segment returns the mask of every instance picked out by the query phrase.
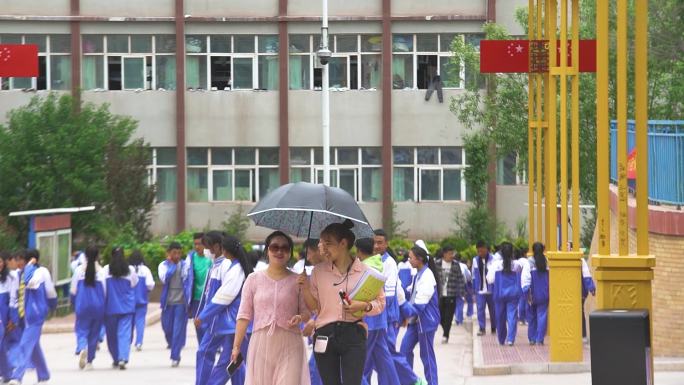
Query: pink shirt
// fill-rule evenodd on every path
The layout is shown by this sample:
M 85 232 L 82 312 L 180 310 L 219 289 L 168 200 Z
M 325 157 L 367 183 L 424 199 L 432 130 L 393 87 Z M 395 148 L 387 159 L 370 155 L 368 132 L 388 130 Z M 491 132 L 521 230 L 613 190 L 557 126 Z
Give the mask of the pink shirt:
M 333 322 L 354 322 L 360 319 L 345 312 L 338 291 L 343 290 L 349 293 L 357 284 L 365 270 L 369 269 L 369 267 L 356 258 L 350 267 L 348 277 L 346 272 L 341 273 L 333 263 L 329 262 L 323 262 L 316 265 L 313 270 L 311 277 L 311 292 L 313 296 L 317 301 L 319 305 L 319 312 L 316 319 L 316 329 Z M 383 311 L 385 304 L 385 297 L 384 290 L 381 289 L 377 298 L 371 302 L 373 309 L 365 314 L 370 316 L 377 315 Z
M 240 307 L 238 312 L 237 319 L 253 320 L 253 332 L 270 326 L 269 334 L 271 334 L 276 326 L 294 333 L 300 333 L 299 324 L 291 327 L 287 323 L 296 315 L 301 315 L 306 322 L 310 314 L 305 304 L 303 296 L 299 292 L 300 288 L 297 283 L 297 274 L 290 272 L 286 277 L 276 281 L 269 277 L 265 270 L 253 273 L 248 276 L 243 286 Z

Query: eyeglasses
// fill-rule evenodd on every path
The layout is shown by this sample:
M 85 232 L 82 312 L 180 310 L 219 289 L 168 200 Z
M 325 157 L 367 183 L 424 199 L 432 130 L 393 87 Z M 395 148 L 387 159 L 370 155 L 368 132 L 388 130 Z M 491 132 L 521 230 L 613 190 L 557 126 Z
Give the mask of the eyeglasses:
M 284 245 L 280 246 L 275 244 L 271 244 L 270 246 L 269 244 L 268 250 L 273 253 L 277 253 L 280 252 L 284 253 L 288 253 L 290 252 L 290 248 L 288 245 Z

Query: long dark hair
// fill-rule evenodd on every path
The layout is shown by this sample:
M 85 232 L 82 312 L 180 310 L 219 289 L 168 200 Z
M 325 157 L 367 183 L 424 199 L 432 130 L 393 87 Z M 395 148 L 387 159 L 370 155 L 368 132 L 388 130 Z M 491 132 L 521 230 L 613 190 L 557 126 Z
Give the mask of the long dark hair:
M 351 229 L 354 227 L 354 223 L 351 220 L 347 219 L 342 223 L 333 223 L 327 226 L 321 233 L 321 237 L 328 235 L 333 237 L 337 242 L 341 242 L 343 239 L 347 241 L 347 247 L 350 251 L 354 244 L 356 238 L 354 234 Z
M 253 268 L 247 257 L 244 248 L 238 238 L 228 235 L 223 237 L 222 244 L 222 249 L 233 257 L 237 259 L 241 266 L 246 277 L 253 272 Z
M 137 274 L 139 268 L 141 265 L 145 266 L 144 259 L 142 252 L 138 249 L 134 249 L 128 259 L 128 261 L 129 265 L 134 267 Z
M 500 246 L 500 253 L 503 259 L 503 271 L 508 273 L 512 271 L 513 248 L 513 245 L 509 242 L 503 242 Z
M 436 290 L 438 294 L 438 297 L 441 297 L 441 290 L 438 289 L 441 287 L 441 278 L 439 274 L 433 257 L 429 257 L 427 252 L 421 247 L 417 246 L 413 246 L 410 251 L 429 268 L 432 272 L 434 276 L 436 283 Z
M 129 267 L 126 261 L 123 248 L 117 247 L 112 250 L 109 266 L 109 273 L 114 277 L 119 278 L 127 276 L 130 272 Z
M 94 287 L 96 282 L 96 263 L 98 259 L 99 253 L 99 249 L 95 246 L 91 245 L 86 248 L 85 253 L 87 263 L 85 273 L 85 285 L 88 286 Z
M 532 247 L 534 256 L 535 264 L 537 271 L 547 273 L 547 262 L 546 258 L 544 254 L 544 245 L 539 242 L 535 242 Z
M 205 234 L 204 235 L 202 241 L 204 245 L 205 246 L 209 249 L 211 250 L 211 247 L 218 244 L 218 245 L 222 245 L 222 240 L 225 235 L 224 233 L 217 231 L 210 231 Z
M 11 257 L 11 253 L 4 251 L 0 251 L 0 259 L 2 259 L 3 263 L 3 267 L 0 271 L 0 281 L 1 283 L 5 283 L 9 272 L 8 266 L 8 262 Z

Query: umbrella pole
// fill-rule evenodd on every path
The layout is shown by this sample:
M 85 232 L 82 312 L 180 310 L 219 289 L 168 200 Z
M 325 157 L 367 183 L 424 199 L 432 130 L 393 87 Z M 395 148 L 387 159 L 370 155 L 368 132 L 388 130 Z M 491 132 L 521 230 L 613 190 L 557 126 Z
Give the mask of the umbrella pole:
M 304 269 L 303 273 L 306 274 L 306 266 L 308 255 L 308 248 L 304 248 Z M 313 211 L 312 211 L 310 216 L 310 220 L 307 237 L 307 240 L 310 239 L 311 231 L 313 216 Z M 298 302 L 297 300 L 298 306 L 298 314 L 301 314 L 299 307 L 299 297 L 301 294 L 301 287 L 298 292 Z

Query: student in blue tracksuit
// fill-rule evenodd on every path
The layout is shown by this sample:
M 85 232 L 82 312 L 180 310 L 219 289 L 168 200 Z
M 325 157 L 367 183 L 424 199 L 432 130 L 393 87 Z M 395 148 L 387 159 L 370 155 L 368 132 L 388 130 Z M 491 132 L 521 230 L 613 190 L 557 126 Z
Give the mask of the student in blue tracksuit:
M 117 247 L 111 252 L 110 264 L 104 267 L 103 272 L 106 282 L 105 329 L 108 348 L 113 360 L 113 367 L 117 367 L 121 370 L 125 370 L 129 359 L 131 342 L 132 324 L 135 311 L 135 288 L 138 282 L 138 278 L 133 267 L 128 265 L 125 259 L 123 248 Z
M 472 316 L 472 275 L 467 265 L 462 262 L 462 258 L 459 253 L 455 253 L 455 259 L 459 264 L 463 276 L 465 281 L 465 293 L 463 297 L 459 296 L 456 299 L 456 311 L 455 315 L 456 319 L 456 325 L 462 325 L 464 321 L 464 307 L 467 302 L 468 304 L 468 311 L 467 315 L 468 317 Z
M 129 265 L 133 267 L 138 278 L 138 282 L 135 289 L 136 306 L 133 323 L 133 329 L 135 332 L 135 347 L 137 351 L 141 351 L 144 337 L 144 332 L 146 324 L 146 317 L 149 298 L 149 293 L 154 289 L 155 281 L 150 269 L 144 263 L 144 258 L 140 250 L 135 249 L 129 257 Z
M 395 385 L 400 383 L 391 355 L 386 342 L 386 335 L 392 326 L 388 327 L 388 307 L 386 307 L 381 314 L 374 316 L 368 316 L 364 317 L 364 321 L 367 325 L 366 356 L 366 360 L 364 368 L 364 380 L 370 384 L 373 368 L 378 372 L 378 385 Z M 385 271 L 382 257 L 378 254 L 374 254 L 374 242 L 367 238 L 356 240 L 355 244 L 357 252 L 357 257 L 366 264 L 377 270 L 387 278 L 388 274 L 392 274 L 396 280 L 396 271 Z
M 527 320 L 528 318 L 527 314 L 529 310 L 529 306 L 527 298 L 524 292 L 520 297 L 518 303 L 518 309 L 517 309 L 519 324 L 523 325 L 527 324 Z M 524 262 L 528 261 L 527 256 L 528 249 L 516 249 L 515 254 L 515 259 Z M 521 279 L 522 278 L 521 273 L 518 273 Z
M 484 241 L 479 240 L 476 245 L 478 255 L 473 259 L 472 268 L 473 289 L 476 295 L 477 316 L 479 327 L 478 336 L 484 335 L 486 328 L 486 321 L 485 308 L 488 308 L 492 333 L 496 333 L 496 312 L 492 295 L 491 289 L 488 284 L 486 278 L 487 274 L 491 268 L 494 258 L 489 252 L 489 248 Z
M 213 231 L 205 234 L 205 246 L 218 255 L 209 274 L 199 313 L 195 320 L 195 327 L 207 326 L 197 353 L 196 368 L 196 385 L 225 385 L 230 378 L 233 385 L 243 385 L 245 378 L 245 366 L 241 365 L 231 378 L 226 370 L 230 360 L 235 335 L 236 319 L 240 304 L 240 296 L 243 284 L 246 278 L 252 271 L 252 267 L 247 258 L 241 242 L 233 236 L 222 237 L 221 233 Z M 241 346 L 242 357 L 247 357 L 248 339 L 246 337 Z M 216 359 L 218 348 L 223 348 L 220 356 Z
M 162 327 L 171 351 L 170 356 L 172 362 L 171 367 L 178 367 L 180 362 L 180 353 L 186 342 L 187 320 L 188 308 L 190 304 L 191 293 L 192 287 L 189 282 L 188 275 L 189 266 L 181 259 L 182 249 L 181 245 L 177 242 L 171 242 L 167 249 L 167 259 L 159 264 L 158 271 L 159 278 L 163 286 L 160 300 L 162 311 Z
M 48 381 L 50 376 L 39 341 L 43 324 L 50 310 L 56 308 L 57 296 L 50 273 L 45 267 L 39 265 L 40 255 L 37 249 L 29 249 L 21 256 L 23 261 L 18 261 L 18 267 L 22 268 L 19 277 L 16 309 L 19 321 L 23 326 L 20 341 L 10 353 L 10 363 L 13 368 L 9 381 L 9 385 L 20 385 L 26 370 L 31 364 L 35 367 L 39 383 Z
M 582 267 L 582 336 L 585 343 L 587 342 L 586 338 L 587 334 L 586 325 L 586 318 L 585 314 L 584 305 L 586 299 L 590 292 L 594 297 L 596 293 L 596 288 L 588 265 L 585 259 L 583 258 L 581 259 Z
M 192 294 L 188 314 L 188 318 L 193 319 L 197 313 L 205 286 L 208 273 L 211 268 L 214 257 L 207 248 L 206 250 L 203 244 L 204 232 L 193 233 L 193 249 L 186 255 L 185 262 L 188 267 L 188 284 L 192 289 Z M 196 328 L 196 334 L 198 345 L 200 344 L 204 333 L 204 328 Z
M 409 365 L 413 366 L 413 351 L 417 343 L 420 347 L 420 355 L 423 365 L 428 385 L 438 385 L 438 373 L 434 347 L 434 338 L 436 330 L 440 324 L 438 279 L 435 264 L 432 258 L 428 256 L 427 250 L 415 245 L 409 252 L 409 262 L 418 271 L 410 288 L 410 303 L 415 308 L 417 316 L 409 320 L 406 333 L 403 338 L 400 351 L 407 359 Z
M 104 322 L 105 300 L 105 280 L 102 268 L 98 263 L 99 251 L 95 246 L 88 246 L 85 251 L 86 262 L 78 266 L 73 273 L 70 290 L 74 305 L 76 320 L 75 326 L 76 334 L 85 339 L 85 346 L 79 346 L 79 369 L 92 370 L 92 364 L 96 351 L 101 328 Z
M 4 251 L 0 251 L 0 376 L 3 380 L 10 377 L 10 368 L 7 354 L 9 345 L 8 343 L 10 333 L 6 331 L 12 329 L 14 325 L 11 324 L 10 317 L 10 303 L 16 300 L 16 284 L 17 278 L 15 273 L 11 270 L 9 265 L 12 258 L 11 254 Z
M 509 242 L 503 242 L 501 246 L 500 254 L 502 259 L 497 259 L 487 273 L 486 278 L 488 283 L 493 286 L 493 298 L 495 302 L 497 329 L 497 337 L 500 345 L 507 345 L 512 346 L 515 341 L 517 330 L 517 308 L 519 299 L 522 294 L 521 283 L 518 273 L 525 269 L 529 269 L 529 265 L 527 261 L 523 262 L 514 259 L 514 254 L 513 245 Z
M 400 315 L 397 300 L 397 288 L 399 279 L 398 272 L 398 266 L 388 244 L 388 237 L 385 231 L 381 229 L 374 230 L 373 251 L 376 254 L 381 255 L 383 266 L 383 273 L 387 278 L 384 288 L 386 303 L 384 313 L 386 313 L 388 326 L 387 330 L 387 334 L 392 345 L 396 345 L 397 333 L 399 326 Z
M 531 345 L 538 344 L 543 346 L 547 328 L 547 323 L 549 299 L 549 276 L 547 260 L 544 254 L 544 245 L 538 242 L 533 244 L 533 257 L 528 259 L 529 269 L 523 269 L 521 283 L 524 299 L 530 304 L 527 310 L 528 328 L 528 339 Z

